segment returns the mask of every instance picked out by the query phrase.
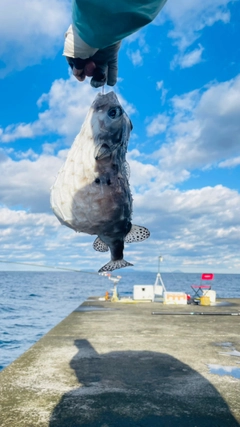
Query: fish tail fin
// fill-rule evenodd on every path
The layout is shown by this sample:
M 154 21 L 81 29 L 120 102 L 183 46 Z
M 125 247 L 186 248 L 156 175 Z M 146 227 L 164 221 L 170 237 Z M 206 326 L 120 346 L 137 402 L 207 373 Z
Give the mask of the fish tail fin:
M 122 260 L 112 261 L 111 261 L 106 264 L 97 272 L 101 273 L 100 272 L 108 271 L 112 271 L 116 269 L 118 269 L 129 266 L 133 266 L 134 265 L 128 262 L 123 259 Z

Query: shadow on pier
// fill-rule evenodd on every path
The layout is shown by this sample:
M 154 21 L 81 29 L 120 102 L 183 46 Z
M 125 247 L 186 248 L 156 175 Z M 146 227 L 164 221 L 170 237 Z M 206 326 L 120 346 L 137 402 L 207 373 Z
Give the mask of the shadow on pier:
M 52 413 L 48 427 L 76 427 L 80 426 L 93 427 L 128 427 L 132 426 L 151 427 L 159 426 L 164 427 L 237 427 L 238 423 L 231 413 L 230 409 L 217 390 L 208 380 L 188 366 L 170 355 L 149 351 L 123 351 L 98 354 L 87 340 L 76 340 L 75 344 L 79 350 L 75 357 L 71 361 L 70 366 L 75 372 L 80 384 L 78 388 L 65 394 Z

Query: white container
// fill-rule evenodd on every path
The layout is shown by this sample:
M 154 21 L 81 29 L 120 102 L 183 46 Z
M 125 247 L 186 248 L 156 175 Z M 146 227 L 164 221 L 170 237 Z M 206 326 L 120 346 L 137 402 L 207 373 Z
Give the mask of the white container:
M 152 285 L 134 285 L 133 290 L 133 299 L 136 300 L 144 300 L 153 301 L 154 297 L 154 286 Z
M 155 285 L 157 286 L 154 285 L 154 290 L 155 297 L 162 296 L 163 294 L 163 286 L 159 285 Z
M 206 296 L 210 298 L 210 304 L 213 303 L 217 302 L 216 301 L 216 291 L 212 290 L 204 290 L 203 292 L 203 296 Z
M 164 304 L 179 304 L 177 305 L 183 304 L 183 305 L 187 304 L 187 294 L 186 294 L 183 292 L 164 292 L 163 297 L 164 295 Z

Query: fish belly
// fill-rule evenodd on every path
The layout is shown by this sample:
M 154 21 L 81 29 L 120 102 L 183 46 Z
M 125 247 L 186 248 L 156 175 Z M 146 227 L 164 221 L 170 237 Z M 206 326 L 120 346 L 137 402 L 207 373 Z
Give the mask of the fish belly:
M 63 168 L 59 173 L 58 177 L 51 191 L 51 204 L 54 212 L 62 224 L 66 225 L 78 232 L 83 232 L 89 234 L 105 234 L 112 230 L 118 229 L 118 223 L 124 220 L 130 220 L 132 207 L 132 199 L 128 183 L 126 179 L 118 179 L 120 178 L 111 179 L 111 185 L 104 184 L 95 182 L 94 172 L 91 172 L 83 167 L 78 168 L 77 172 L 66 163 Z

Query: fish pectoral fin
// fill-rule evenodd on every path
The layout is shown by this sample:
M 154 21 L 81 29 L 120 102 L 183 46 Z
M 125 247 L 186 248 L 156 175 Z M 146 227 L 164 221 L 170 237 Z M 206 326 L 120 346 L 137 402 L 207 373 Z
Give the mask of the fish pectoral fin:
M 93 248 L 97 251 L 102 252 L 107 252 L 109 249 L 107 245 L 108 244 L 106 244 L 98 237 L 97 237 L 94 242 L 93 244 Z
M 112 152 L 111 148 L 105 143 L 98 148 L 96 148 L 95 153 L 95 159 L 97 160 L 101 160 L 107 157 L 110 157 Z
M 129 266 L 133 266 L 134 265 L 128 262 L 123 259 L 121 260 L 111 261 L 104 265 L 98 272 L 112 271 L 116 269 L 118 269 Z
M 148 229 L 142 226 L 134 225 L 132 225 L 131 229 L 124 239 L 126 243 L 138 242 L 147 239 L 150 235 L 150 233 Z

